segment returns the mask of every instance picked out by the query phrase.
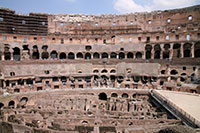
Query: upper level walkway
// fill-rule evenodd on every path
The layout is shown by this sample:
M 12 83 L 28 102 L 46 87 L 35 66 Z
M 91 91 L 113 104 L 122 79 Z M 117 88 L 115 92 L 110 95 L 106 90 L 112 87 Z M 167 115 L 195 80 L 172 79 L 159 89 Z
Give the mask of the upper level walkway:
M 152 96 L 159 102 L 166 108 L 168 108 L 168 110 L 173 111 L 174 115 L 175 115 L 181 119 L 187 124 L 188 121 L 192 123 L 194 125 L 192 126 L 200 127 L 200 95 L 196 94 L 189 93 L 183 92 L 178 92 L 162 90 L 153 90 L 152 92 Z

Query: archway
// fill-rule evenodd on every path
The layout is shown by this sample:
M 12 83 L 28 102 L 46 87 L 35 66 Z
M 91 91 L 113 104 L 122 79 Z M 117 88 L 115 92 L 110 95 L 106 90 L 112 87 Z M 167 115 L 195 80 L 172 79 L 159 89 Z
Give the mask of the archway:
M 152 47 L 151 45 L 146 45 L 145 49 L 146 51 L 146 59 L 151 59 L 151 55 Z
M 185 43 L 183 47 L 184 51 L 184 57 L 191 57 L 191 48 L 192 44 L 188 43 L 186 43 L 186 45 Z
M 49 57 L 49 53 L 46 51 L 42 52 L 42 56 L 41 54 L 42 59 L 48 59 Z
M 136 57 L 137 59 L 142 58 L 142 53 L 141 52 L 137 52 L 136 55 Z
M 16 61 L 20 61 L 20 49 L 17 47 L 13 48 L 14 52 L 13 53 L 13 59 Z
M 107 100 L 107 96 L 104 92 L 102 93 L 101 93 L 97 96 L 99 96 L 99 100 Z
M 74 53 L 70 52 L 68 55 L 68 59 L 75 59 L 75 57 Z
M 10 108 L 14 108 L 15 106 L 15 102 L 13 100 L 9 102 L 8 105 Z
M 110 55 L 111 60 L 112 59 L 117 58 L 117 54 L 114 52 L 113 51 Z
M 113 93 L 112 92 L 111 97 L 113 97 L 117 98 L 118 97 L 117 93 Z
M 154 59 L 160 59 L 160 57 L 161 49 L 159 44 L 156 44 L 154 47 Z
M 122 52 L 120 52 L 119 55 L 119 59 L 124 59 L 125 58 L 125 54 Z
M 178 44 L 174 44 L 173 47 L 173 58 L 180 58 L 181 56 L 180 46 L 182 45 Z
M 134 56 L 132 52 L 128 52 L 127 57 L 129 59 L 133 59 Z
M 63 51 L 61 54 L 60 52 L 60 58 L 61 60 L 66 59 L 66 55 Z
M 197 42 L 194 47 L 194 57 L 196 58 L 200 58 L 200 42 Z
M 52 59 L 57 59 L 58 58 L 58 54 L 55 50 L 51 52 L 50 55 Z
M 39 55 L 38 48 L 35 44 L 33 47 L 32 59 L 39 59 L 40 56 Z
M 5 47 L 4 50 L 4 59 L 6 60 L 10 60 L 11 58 L 11 54 L 9 50 L 9 47 Z
M 174 75 L 178 74 L 177 70 L 171 70 L 170 74 L 173 75 Z
M 102 53 L 102 60 L 104 58 L 108 58 L 108 54 L 106 53 Z
M 170 47 L 170 44 L 165 44 L 164 47 L 163 55 L 163 59 L 168 59 L 170 54 L 170 49 L 169 51 Z
M 86 53 L 85 55 L 85 59 L 89 60 L 90 58 L 91 60 L 91 54 L 90 53 Z
M 122 98 L 128 98 L 129 97 L 127 93 L 123 93 L 122 96 Z
M 99 59 L 100 57 L 99 53 L 95 52 L 93 55 L 94 60 L 95 59 Z
M 82 59 L 83 58 L 83 54 L 80 52 L 76 54 L 77 59 Z

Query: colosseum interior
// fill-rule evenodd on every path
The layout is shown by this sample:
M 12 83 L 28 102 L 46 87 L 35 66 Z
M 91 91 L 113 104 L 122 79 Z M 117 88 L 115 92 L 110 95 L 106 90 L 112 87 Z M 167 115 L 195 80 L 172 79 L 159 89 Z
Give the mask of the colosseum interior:
M 182 91 L 192 93 L 200 93 L 200 5 L 190 7 L 170 10 L 118 15 L 93 15 L 71 14 L 55 14 L 31 13 L 27 15 L 17 14 L 13 10 L 0 8 L 0 92 L 0 128 L 3 133 L 63 133 L 65 132 L 74 133 L 157 133 L 167 127 L 176 126 L 183 126 L 182 120 L 177 119 L 166 110 L 161 107 L 150 95 L 151 89 L 160 89 L 174 91 Z

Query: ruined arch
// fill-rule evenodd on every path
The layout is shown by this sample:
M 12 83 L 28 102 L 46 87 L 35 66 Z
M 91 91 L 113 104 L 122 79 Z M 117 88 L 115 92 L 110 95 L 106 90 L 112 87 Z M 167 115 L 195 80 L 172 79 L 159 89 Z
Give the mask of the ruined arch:
M 110 75 L 110 79 L 113 83 L 116 79 L 116 76 L 114 75 Z
M 74 53 L 70 52 L 69 54 L 68 52 L 68 59 L 75 59 L 75 57 Z
M 85 59 L 89 60 L 90 58 L 91 60 L 91 54 L 90 53 L 86 53 L 85 55 Z
M 108 58 L 108 54 L 104 52 L 103 54 L 102 52 L 102 60 L 104 58 Z
M 99 96 L 99 100 L 107 100 L 107 96 L 106 93 L 103 92 L 98 95 Z
M 1 110 L 4 106 L 4 104 L 2 103 L 0 103 L 0 108 Z
M 148 59 L 151 59 L 151 55 L 152 47 L 151 45 L 146 45 L 145 48 L 146 53 L 146 57 L 144 58 Z
M 93 69 L 93 73 L 99 73 L 99 72 L 96 68 L 94 71 Z
M 117 70 L 114 69 L 110 70 L 110 73 L 116 73 L 116 71 Z
M 165 44 L 164 47 L 163 55 L 163 59 L 168 59 L 170 55 L 170 49 L 169 51 L 170 47 L 170 44 Z
M 7 60 L 11 60 L 11 52 L 9 51 L 9 47 L 4 47 L 4 59 Z
M 191 57 L 191 48 L 192 44 L 188 43 L 186 43 L 186 45 L 185 43 L 183 47 L 184 51 L 184 57 Z
M 60 58 L 61 60 L 66 59 L 66 55 L 63 51 L 61 54 L 60 52 Z
M 55 50 L 51 52 L 50 55 L 52 59 L 57 59 L 58 58 L 58 54 Z
M 117 98 L 118 96 L 118 94 L 117 93 L 113 93 L 112 92 L 111 97 L 113 97 Z
M 12 99 L 11 101 L 9 101 L 8 105 L 10 108 L 14 108 L 15 107 L 15 103 Z
M 112 59 L 117 58 L 117 53 L 113 52 L 110 54 L 110 58 Z
M 134 56 L 132 52 L 128 52 L 127 55 L 128 60 L 129 59 L 133 59 Z
M 154 59 L 160 59 L 160 57 L 161 49 L 159 44 L 156 44 L 154 47 Z
M 171 70 L 170 74 L 173 75 L 174 75 L 178 74 L 177 70 L 173 69 L 175 70 Z
M 18 47 L 14 47 L 16 48 L 13 48 L 13 59 L 16 61 L 20 61 L 20 55 L 21 57 L 20 53 L 20 49 Z
M 185 82 L 187 78 L 187 74 L 186 73 L 182 73 L 181 76 L 180 80 L 181 82 Z
M 106 73 L 109 72 L 105 69 L 104 69 L 100 72 L 102 73 Z
M 120 52 L 119 55 L 119 59 L 124 59 L 125 58 L 125 54 L 122 52 Z
M 77 59 L 82 59 L 83 58 L 83 54 L 80 52 L 76 54 Z
M 122 98 L 128 98 L 130 96 L 126 93 L 123 93 L 122 96 Z
M 136 57 L 137 59 L 142 58 L 142 53 L 141 52 L 137 52 L 136 55 Z
M 196 58 L 200 58 L 200 42 L 197 42 L 194 47 L 194 57 Z
M 93 55 L 94 60 L 95 59 L 99 59 L 100 57 L 99 53 L 95 52 Z
M 32 59 L 39 59 L 40 58 L 39 54 L 40 56 L 37 45 L 35 45 L 33 46 Z
M 181 45 L 177 43 L 173 45 L 173 58 L 180 58 L 181 57 L 181 53 L 180 49 Z
M 42 59 L 48 59 L 49 57 L 49 53 L 46 51 L 42 52 L 42 56 L 41 54 Z

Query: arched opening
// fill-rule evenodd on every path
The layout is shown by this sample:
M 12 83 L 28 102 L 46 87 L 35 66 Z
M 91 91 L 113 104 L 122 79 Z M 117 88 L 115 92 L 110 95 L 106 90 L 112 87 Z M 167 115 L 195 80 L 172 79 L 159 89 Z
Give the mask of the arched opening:
M 184 51 L 184 57 L 191 57 L 191 48 L 192 44 L 186 43 L 186 45 L 185 43 L 183 47 Z
M 117 70 L 113 69 L 109 72 L 112 73 L 116 73 L 116 71 Z
M 4 59 L 7 60 L 11 60 L 11 54 L 9 50 L 9 47 L 5 47 L 4 50 Z
M 175 70 L 171 70 L 170 74 L 173 75 L 175 75 L 179 73 Z
M 137 59 L 142 58 L 142 53 L 141 52 L 137 52 L 136 55 L 136 57 Z
M 127 93 L 123 93 L 122 96 L 122 98 L 128 98 L 129 97 Z
M 42 56 L 41 54 L 42 59 L 48 59 L 49 57 L 49 53 L 46 51 L 42 52 Z
M 13 48 L 14 52 L 13 53 L 13 59 L 16 61 L 20 61 L 20 49 L 17 47 Z
M 16 88 L 14 90 L 15 93 L 19 93 L 20 91 L 20 89 Z
M 96 69 L 97 70 L 93 70 L 93 73 L 98 73 L 100 72 Z
M 102 53 L 102 60 L 104 58 L 108 58 L 108 54 L 106 53 Z
M 82 59 L 83 58 L 83 54 L 80 52 L 76 54 L 77 59 Z
M 85 55 L 85 59 L 89 60 L 90 58 L 91 60 L 91 54 L 90 53 L 86 53 Z
M 117 93 L 113 93 L 112 92 L 111 97 L 113 97 L 117 98 L 118 97 Z
M 113 51 L 110 55 L 111 60 L 112 59 L 117 58 L 117 54 L 114 52 Z
M 0 109 L 3 109 L 4 105 L 3 103 L 0 103 Z
M 151 45 L 146 45 L 145 49 L 146 51 L 146 59 L 151 59 L 151 55 L 152 47 Z
M 117 81 L 118 83 L 122 83 L 124 79 L 124 77 L 122 76 L 118 76 Z
M 164 47 L 163 55 L 163 59 L 168 59 L 170 54 L 170 49 L 169 51 L 170 47 L 170 44 L 165 44 Z
M 178 44 L 174 44 L 173 47 L 173 58 L 180 58 L 181 56 L 180 46 L 182 45 Z
M 75 57 L 74 53 L 70 52 L 68 55 L 68 59 L 75 59 Z
M 193 81 L 195 80 L 195 74 L 193 72 L 190 77 L 190 80 Z
M 12 101 L 10 101 L 8 105 L 10 108 L 14 108 L 15 107 L 15 103 L 12 99 Z
M 122 52 L 120 52 L 119 55 L 119 59 L 124 59 L 125 58 L 125 54 Z
M 200 58 L 200 42 L 197 42 L 194 47 L 194 57 L 196 58 Z
M 185 82 L 187 78 L 187 74 L 186 73 L 182 73 L 181 76 L 180 80 L 181 82 Z
M 22 56 L 23 59 L 30 59 L 30 48 L 29 50 L 28 45 L 23 45 Z
M 159 44 L 156 44 L 154 47 L 154 59 L 160 59 L 160 57 L 161 49 Z
M 33 47 L 32 59 L 39 59 L 40 56 L 39 55 L 38 48 L 35 44 Z
M 99 59 L 100 57 L 99 53 L 95 52 L 93 55 L 94 60 L 95 59 Z
M 106 73 L 109 72 L 105 69 L 104 69 L 100 72 L 102 73 Z
M 55 50 L 51 52 L 50 55 L 52 59 L 57 59 L 58 58 L 58 54 Z
M 129 52 L 127 55 L 128 60 L 129 59 L 133 59 L 134 56 L 132 52 Z
M 60 58 L 61 60 L 66 59 L 66 55 L 63 51 L 61 54 L 60 52 Z
M 100 93 L 99 96 L 99 100 L 107 100 L 107 95 L 104 93 Z
M 134 82 L 139 82 L 140 78 L 139 76 L 134 76 L 133 78 Z
M 28 98 L 26 97 L 22 97 L 20 100 L 20 102 L 28 102 Z

